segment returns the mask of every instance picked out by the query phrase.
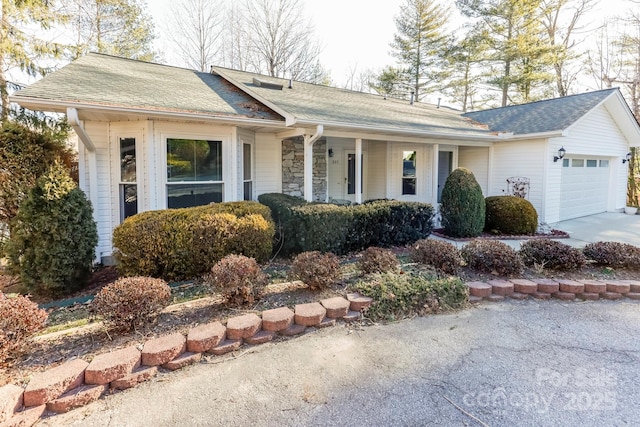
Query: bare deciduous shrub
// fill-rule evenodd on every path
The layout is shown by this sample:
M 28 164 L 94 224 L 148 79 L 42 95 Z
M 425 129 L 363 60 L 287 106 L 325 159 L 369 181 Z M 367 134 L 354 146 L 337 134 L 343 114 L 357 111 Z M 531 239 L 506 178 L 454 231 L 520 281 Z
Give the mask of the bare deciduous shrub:
M 309 251 L 301 253 L 294 258 L 290 274 L 294 278 L 301 280 L 312 289 L 323 289 L 329 286 L 337 280 L 340 274 L 340 265 L 337 256 L 331 253 L 322 253 L 318 251 Z
M 589 259 L 594 261 L 600 265 L 605 265 L 615 267 L 619 267 L 640 268 L 640 248 L 629 244 L 614 242 L 595 242 L 586 245 L 583 249 L 584 255 Z
M 106 286 L 97 294 L 92 303 L 92 309 L 103 318 L 105 322 L 110 328 L 120 331 L 129 331 L 152 321 L 169 302 L 170 298 L 170 288 L 164 280 L 139 276 L 122 278 Z
M 45 310 L 39 309 L 37 304 L 33 302 L 27 297 L 23 296 L 19 296 L 8 298 L 0 291 L 0 362 L 22 350 L 29 337 L 44 327 L 48 316 Z
M 579 269 L 586 264 L 586 258 L 580 250 L 560 242 L 544 238 L 546 239 L 530 240 L 522 244 L 519 254 L 523 261 L 527 265 L 544 264 L 545 268 L 560 270 L 572 270 Z
M 398 272 L 400 264 L 396 256 L 391 250 L 377 247 L 369 247 L 363 252 L 362 256 L 358 261 L 358 268 L 365 274 L 392 272 Z
M 461 255 L 469 267 L 478 270 L 501 275 L 513 275 L 521 273 L 523 269 L 523 265 L 522 261 L 515 250 L 506 244 L 496 240 L 477 239 L 470 242 L 461 249 Z
M 410 253 L 411 259 L 415 262 L 432 266 L 437 270 L 446 274 L 456 275 L 462 263 L 462 258 L 458 249 L 453 244 L 443 241 L 432 239 L 422 239 L 413 244 Z
M 240 255 L 229 255 L 223 258 L 212 267 L 211 274 L 211 278 L 215 286 L 220 289 L 228 304 L 235 306 L 248 305 L 253 304 L 261 295 L 268 281 L 268 277 L 262 271 L 255 259 Z

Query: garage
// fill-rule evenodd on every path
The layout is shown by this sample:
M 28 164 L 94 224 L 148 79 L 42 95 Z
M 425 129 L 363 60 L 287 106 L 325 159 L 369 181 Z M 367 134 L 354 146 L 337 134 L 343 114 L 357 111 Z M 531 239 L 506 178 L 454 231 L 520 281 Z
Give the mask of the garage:
M 565 220 L 599 213 L 607 211 L 610 183 L 610 159 L 604 158 L 589 157 L 585 158 L 563 158 L 561 189 L 560 220 Z

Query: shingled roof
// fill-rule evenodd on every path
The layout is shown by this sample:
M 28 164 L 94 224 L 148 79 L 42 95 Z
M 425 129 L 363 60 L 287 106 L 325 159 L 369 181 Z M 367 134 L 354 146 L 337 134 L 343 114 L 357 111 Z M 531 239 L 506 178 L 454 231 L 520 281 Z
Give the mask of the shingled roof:
M 89 53 L 17 93 L 13 98 L 20 99 L 28 98 L 39 100 L 128 108 L 202 114 L 216 116 L 243 117 L 283 121 L 282 117 L 230 84 L 218 75 L 101 54 Z
M 546 100 L 462 114 L 467 118 L 487 125 L 491 131 L 500 132 L 509 132 L 515 135 L 531 134 L 565 130 L 591 110 L 604 101 L 619 89 L 613 88 Z
M 492 134 L 485 127 L 462 117 L 458 110 L 421 103 L 410 104 L 407 100 L 388 98 L 382 96 L 319 85 L 299 82 L 294 82 L 289 89 L 289 80 L 264 76 L 242 71 L 214 67 L 214 71 L 233 82 L 245 91 L 271 103 L 295 117 L 296 121 L 306 124 L 324 124 L 381 128 L 392 130 L 412 131 L 464 136 L 488 136 Z

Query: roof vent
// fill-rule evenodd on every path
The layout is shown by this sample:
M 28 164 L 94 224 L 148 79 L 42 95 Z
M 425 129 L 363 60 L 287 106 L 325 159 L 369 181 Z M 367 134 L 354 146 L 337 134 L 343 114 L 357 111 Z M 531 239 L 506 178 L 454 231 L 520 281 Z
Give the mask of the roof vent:
M 270 89 L 281 90 L 283 89 L 283 85 L 281 84 L 264 81 L 257 78 L 253 78 L 253 83 L 255 86 L 262 87 Z

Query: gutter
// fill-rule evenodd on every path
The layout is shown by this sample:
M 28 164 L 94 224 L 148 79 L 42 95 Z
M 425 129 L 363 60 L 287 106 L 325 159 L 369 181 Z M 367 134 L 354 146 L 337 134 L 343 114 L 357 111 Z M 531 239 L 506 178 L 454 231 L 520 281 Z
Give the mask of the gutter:
M 40 106 L 37 108 L 26 107 L 32 109 L 42 109 L 41 106 L 49 106 L 57 108 L 51 111 L 62 112 L 72 108 L 78 110 L 92 110 L 102 112 L 107 112 L 119 114 L 126 113 L 151 116 L 157 118 L 181 119 L 191 121 L 197 120 L 219 122 L 239 122 L 254 125 L 258 125 L 266 127 L 282 127 L 284 122 L 274 120 L 217 116 L 213 116 L 208 114 L 196 113 L 174 112 L 164 110 L 160 111 L 152 109 L 138 108 L 119 106 L 105 106 L 88 103 L 46 100 L 41 98 L 36 98 L 15 96 L 11 96 L 10 101 L 21 105 L 28 104 Z

